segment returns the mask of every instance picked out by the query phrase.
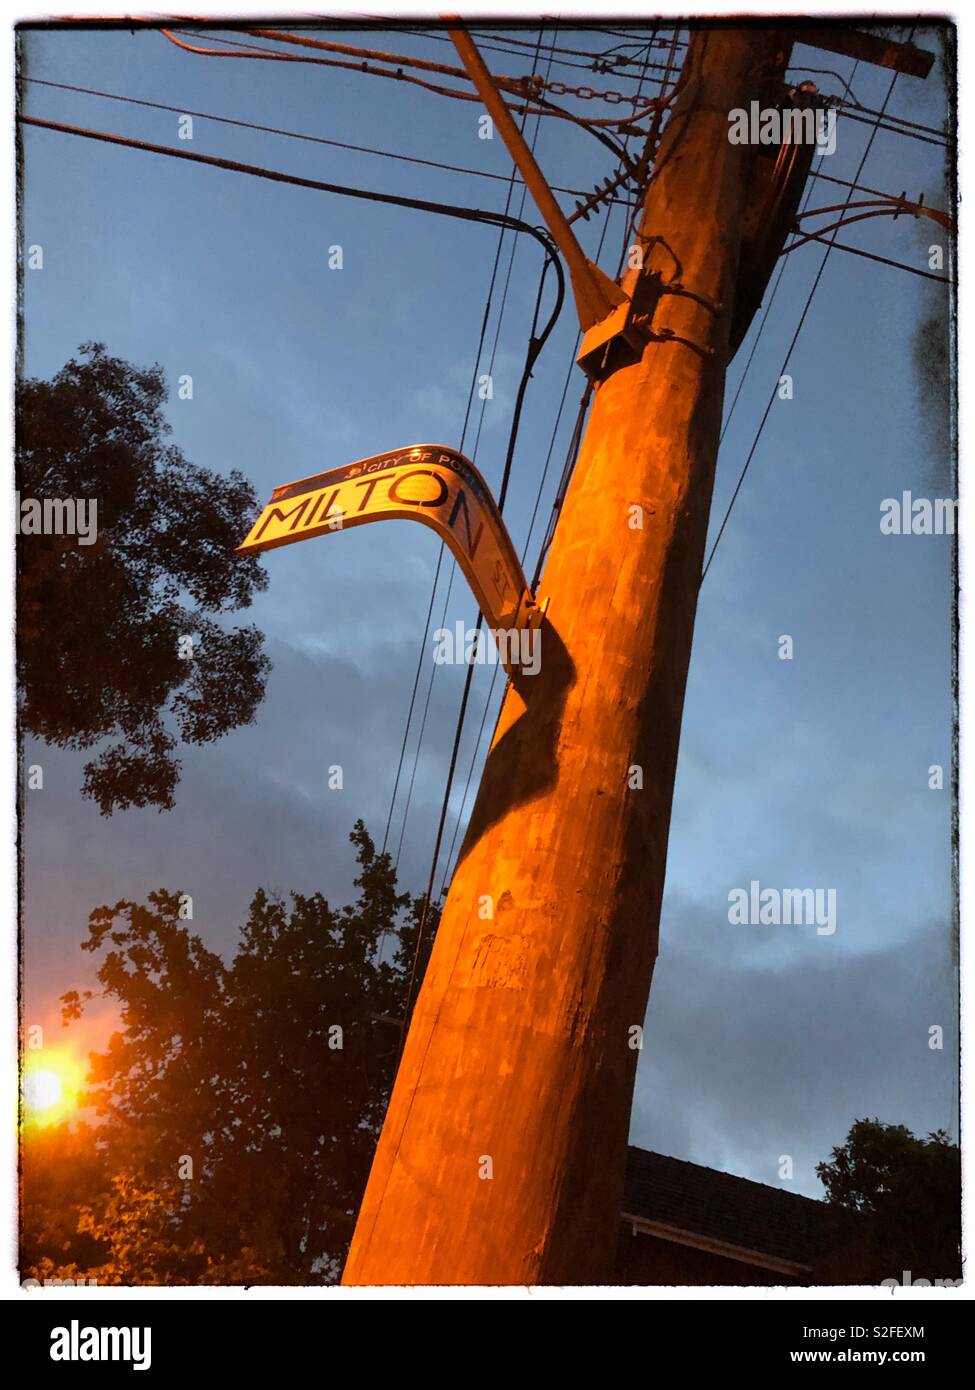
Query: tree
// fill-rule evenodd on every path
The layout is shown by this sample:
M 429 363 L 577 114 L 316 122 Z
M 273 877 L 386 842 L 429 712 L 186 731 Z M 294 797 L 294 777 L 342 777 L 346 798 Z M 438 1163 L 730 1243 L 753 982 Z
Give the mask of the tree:
M 79 1229 L 78 1212 L 94 1201 L 105 1191 L 109 1176 L 92 1127 L 83 1123 L 70 1126 L 64 1123 L 35 1131 L 30 1135 L 29 1164 L 22 1168 L 20 1188 L 21 1267 L 31 1271 L 32 1277 L 43 1279 L 57 1269 L 63 1277 L 75 1277 L 76 1272 L 101 1265 L 109 1257 L 109 1247 L 95 1240 L 87 1229 Z
M 254 626 L 227 628 L 217 621 L 219 614 L 246 607 L 268 581 L 256 558 L 234 554 L 258 505 L 251 484 L 235 469 L 224 477 L 191 463 L 165 437 L 171 431 L 161 412 L 168 392 L 162 368 L 141 369 L 108 354 L 102 344 L 88 343 L 49 381 L 27 378 L 18 384 L 16 403 L 16 477 L 22 504 L 60 498 L 96 503 L 97 539 L 82 545 L 74 534 L 21 534 L 17 548 L 19 720 L 22 730 L 59 747 L 83 749 L 117 738 L 85 766 L 83 793 L 96 801 L 103 815 L 132 805 L 171 808 L 179 771 L 173 725 L 186 743 L 206 743 L 253 719 L 271 666 L 263 652 L 263 636 Z
M 318 893 L 283 901 L 258 890 L 230 964 L 206 948 L 180 916 L 180 895 L 159 890 L 144 904 L 125 901 L 92 912 L 83 948 L 97 955 L 101 992 L 119 1003 L 122 1028 L 91 1061 L 89 1100 L 98 1118 L 91 1133 L 105 1175 L 98 1192 L 72 1204 L 71 1233 L 91 1240 L 88 1273 L 102 1283 L 314 1283 L 339 1277 L 399 1055 L 403 1006 L 423 901 L 398 890 L 389 854 L 379 854 L 361 821 L 351 833 L 359 867 L 355 903 L 335 909 Z M 76 1246 L 28 1235 L 23 1244 L 26 1269 L 57 1248 L 69 1253 L 75 1278 L 80 1268 Z M 64 996 L 66 1022 L 79 1017 L 91 992 Z M 28 1144 L 24 1173 L 29 1184 L 34 1167 Z M 53 1221 L 35 1213 L 33 1226 L 42 1230 Z M 43 1266 L 48 1275 L 65 1274 L 55 1262 Z M 429 949 L 421 951 L 420 977 Z
M 920 1140 L 906 1126 L 886 1124 L 876 1119 L 862 1119 L 853 1123 L 844 1144 L 832 1150 L 832 1160 L 817 1165 L 817 1173 L 826 1188 L 828 1202 L 845 1211 L 856 1214 L 857 1235 L 840 1256 L 837 1266 L 844 1264 L 845 1282 L 875 1282 L 900 1277 L 905 1269 L 922 1279 L 957 1279 L 960 1275 L 961 1211 L 961 1181 L 960 1152 L 945 1131 L 937 1131 Z

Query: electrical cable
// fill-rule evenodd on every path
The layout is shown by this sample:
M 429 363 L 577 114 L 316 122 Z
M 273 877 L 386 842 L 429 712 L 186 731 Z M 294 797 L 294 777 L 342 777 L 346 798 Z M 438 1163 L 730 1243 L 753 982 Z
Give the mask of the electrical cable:
M 479 104 L 481 100 L 477 93 L 446 87 L 407 73 L 400 68 L 389 70 L 370 66 L 367 60 L 354 61 L 341 59 L 287 54 L 225 39 L 218 39 L 245 51 L 233 54 L 217 49 L 205 48 L 185 43 L 171 30 L 161 28 L 160 33 L 179 48 L 200 56 L 260 60 L 334 67 L 411 84 L 446 97 Z M 528 101 L 538 105 L 526 105 L 509 101 L 509 110 L 527 115 L 538 114 L 540 105 L 543 109 L 541 114 L 549 114 L 574 124 L 594 135 L 601 135 L 600 127 L 617 127 L 630 124 L 640 118 L 645 111 L 634 112 L 628 117 L 583 118 L 532 92 L 525 96 Z M 500 90 L 522 94 L 522 85 L 518 80 L 494 78 Z M 653 109 L 651 102 L 645 110 Z
M 938 146 L 943 148 L 947 146 L 948 140 L 943 134 L 938 138 L 907 128 L 901 129 L 871 118 L 856 113 L 841 105 L 836 108 L 839 115 L 859 123 L 897 135 L 901 135 L 921 142 Z
M 385 853 L 408 740 L 408 735 L 412 719 L 426 645 L 426 633 L 429 627 L 437 586 L 439 579 L 445 547 L 441 543 L 429 602 L 424 624 L 424 638 L 421 648 L 413 683 L 406 722 L 399 755 L 380 854 Z M 385 931 L 378 946 L 377 959 L 381 954 L 385 935 Z
M 405 1029 L 411 1005 L 417 970 L 432 898 L 452 788 L 475 667 L 474 661 L 467 661 L 462 698 L 457 720 L 427 886 L 423 899 L 412 968 L 405 1001 L 401 1037 L 401 1050 L 405 1037 Z M 544 271 L 541 277 L 525 365 L 518 391 L 509 440 L 504 475 L 498 501 L 498 511 L 502 514 L 525 392 L 532 368 L 542 349 L 555 320 L 551 319 L 541 333 L 536 333 L 544 279 Z M 475 626 L 475 644 L 480 641 L 483 623 L 483 612 L 479 610 Z
M 810 290 L 772 391 L 749 450 L 735 488 L 704 566 L 699 586 L 703 584 L 711 565 L 743 484 L 777 395 L 778 383 L 787 368 L 835 242 L 836 230 L 828 243 Z M 854 177 L 854 183 L 858 182 L 871 151 L 877 130 L 877 125 L 871 132 Z M 899 74 L 895 71 L 887 90 L 880 114 L 885 112 Z M 855 64 L 850 81 L 855 77 L 858 64 Z
M 367 154 L 455 173 L 507 183 L 512 176 L 443 162 L 266 125 L 193 109 L 187 106 L 178 106 L 47 79 L 23 77 L 21 82 L 83 94 L 149 109 L 161 110 L 184 116 L 189 116 L 235 127 L 341 149 L 351 152 Z M 584 191 L 552 184 L 552 191 L 581 199 L 588 196 Z M 628 200 L 613 198 L 607 200 L 619 205 L 628 206 Z M 521 178 L 516 177 L 516 183 L 522 184 Z
M 430 618 L 446 547 L 441 544 L 430 602 L 421 640 L 409 709 L 404 732 L 387 822 L 387 838 L 399 784 L 423 662 L 426 655 Z M 488 288 L 460 438 L 459 451 L 464 451 L 472 404 L 493 301 L 493 297 L 505 233 L 502 227 L 497 244 Z M 427 691 L 394 864 L 398 868 L 405 833 L 434 680 L 437 671 L 434 666 Z M 504 213 L 509 214 L 516 172 L 514 164 L 508 176 Z M 452 567 L 444 605 L 443 627 L 452 584 L 453 571 Z M 528 118 L 522 117 L 522 129 Z M 520 207 L 524 207 L 524 191 Z M 482 402 L 481 419 L 485 408 Z
M 554 327 L 564 302 L 564 273 L 559 259 L 545 232 L 507 214 L 498 214 L 366 190 L 308 179 L 212 156 L 208 156 L 35 117 L 18 116 L 19 123 L 39 128 L 53 130 L 145 152 L 161 154 L 213 167 L 313 189 L 403 207 L 408 207 L 531 234 L 542 246 L 546 253 L 546 266 L 551 260 L 556 274 L 555 301 L 548 320 L 541 332 L 536 332 L 544 275 L 541 279 L 525 369 L 518 393 L 514 430 L 510 438 L 504 486 L 506 487 L 524 394 L 532 367 Z
M 503 36 L 497 35 L 498 43 L 494 43 L 485 39 L 483 35 L 471 33 L 476 40 L 480 50 L 499 52 L 514 59 L 522 55 L 514 48 L 498 46 L 508 41 Z M 604 71 L 595 65 L 605 58 L 605 54 L 593 53 L 591 63 L 576 62 L 568 58 L 550 58 L 553 65 L 588 71 Z M 452 42 L 449 37 L 429 31 L 397 28 L 396 32 L 448 43 Z M 612 65 L 613 74 L 628 80 L 628 74 L 617 70 L 622 66 L 638 64 L 641 60 L 633 58 Z M 650 77 L 650 81 L 661 81 L 665 79 Z M 555 52 L 569 52 L 556 47 Z
M 558 280 L 557 299 L 560 307 L 564 294 L 564 273 L 554 244 L 545 230 L 504 214 L 466 207 L 317 180 L 227 159 L 40 118 L 18 114 L 16 120 L 20 124 L 58 132 L 243 174 L 271 181 L 373 202 L 425 211 L 461 220 L 508 228 L 531 235 L 543 248 L 547 258 L 553 265 Z
M 426 925 L 433 900 L 433 893 L 453 784 L 475 669 L 474 661 L 468 661 L 461 703 L 458 714 L 427 886 L 423 899 L 411 972 L 407 990 L 401 1034 L 401 1051 L 405 1040 L 405 1029 L 410 1010 Z M 539 280 L 523 370 L 516 395 L 501 482 L 497 502 L 499 514 L 503 515 L 525 396 L 534 366 L 556 322 L 561 305 L 561 294 L 558 298 L 553 312 L 540 332 L 538 327 L 546 276 L 544 268 Z M 479 610 L 474 631 L 474 643 L 480 643 L 483 623 L 483 612 Z M 537 121 L 531 145 L 534 150 L 541 121 Z M 513 251 L 508 270 L 509 279 L 514 255 Z M 522 207 L 526 196 L 523 190 Z
M 472 375 L 459 448 L 464 451 L 474 391 L 489 319 L 505 233 L 503 227 L 496 248 L 474 368 Z M 413 765 L 394 864 L 398 867 L 409 814 L 429 707 L 437 668 L 433 666 L 428 684 L 421 719 L 420 732 L 414 754 Z M 414 685 L 414 698 L 427 648 L 429 625 L 429 616 L 421 640 Z M 510 277 L 511 261 L 509 266 L 500 310 L 489 372 L 492 368 Z M 440 626 L 444 627 L 456 566 L 452 563 L 444 603 L 444 610 Z M 504 211 L 506 215 L 510 209 L 516 170 L 514 164 L 509 175 Z M 476 458 L 481 426 L 483 422 L 486 402 L 482 400 L 479 426 L 473 452 Z M 413 704 L 411 700 L 411 710 L 404 733 L 403 746 L 400 759 L 401 764 L 409 732 Z M 523 184 L 519 214 L 523 210 L 527 190 Z M 437 569 L 438 578 L 445 549 L 442 544 Z M 532 144 L 533 150 L 541 121 L 537 119 Z M 394 802 L 399 779 L 399 769 L 393 794 Z M 521 126 L 523 131 L 527 121 L 527 116 L 522 116 Z
M 475 766 L 494 692 L 499 668 L 495 666 L 478 730 L 473 745 L 465 785 L 446 858 L 444 876 L 438 902 L 446 894 L 451 876 L 455 847 L 464 816 Z M 573 353 L 567 368 L 560 399 L 522 551 L 521 562 L 524 569 L 538 510 L 543 493 L 573 370 L 581 333 L 577 333 Z M 611 219 L 611 210 L 607 210 L 593 260 L 598 264 Z M 628 219 L 625 219 L 623 244 L 618 261 L 616 275 L 618 280 L 626 254 Z M 589 398 L 585 394 L 579 411 L 583 419 Z M 537 570 L 530 587 L 534 593 L 537 584 Z M 573 432 L 573 438 L 580 427 L 578 419 Z M 675 51 L 672 46 L 668 63 Z
M 908 136 L 913 130 L 934 136 L 941 143 L 949 138 L 944 130 L 924 123 L 918 122 L 889 113 L 884 113 L 865 106 L 856 101 L 852 103 L 858 113 L 865 117 L 869 116 L 883 121 L 882 128 L 891 130 L 895 133 L 901 133 L 894 128 L 904 127 L 903 133 Z M 850 103 L 841 99 L 836 102 L 839 114 L 851 114 Z
M 766 303 L 760 324 L 752 342 L 751 348 L 743 370 L 739 378 L 732 402 L 724 421 L 719 439 L 719 451 L 729 428 L 744 386 L 754 359 L 786 268 L 787 262 L 781 261 L 770 295 Z M 811 199 L 812 186 L 811 176 L 804 193 L 804 205 Z M 820 165 L 826 155 L 820 154 Z
M 565 55 L 580 57 L 605 57 L 605 54 L 590 54 L 586 50 L 582 50 L 559 46 L 555 51 Z M 529 41 L 517 39 L 511 36 L 505 36 L 505 42 L 512 45 L 528 45 Z M 638 65 L 644 61 L 640 59 L 625 59 L 626 64 Z M 661 68 L 666 65 L 651 62 L 647 62 L 647 67 Z M 477 40 L 481 36 L 472 30 L 470 35 Z M 646 40 L 635 41 L 641 46 L 646 45 Z M 545 45 L 546 50 L 551 46 Z
M 883 206 L 859 213 L 851 217 L 842 217 L 830 224 L 817 228 L 815 233 L 806 233 L 800 228 L 793 229 L 796 239 L 783 248 L 779 255 L 788 254 L 810 240 L 821 240 L 824 234 L 875 217 L 888 216 L 895 219 L 900 216 L 925 217 L 935 221 L 945 230 L 953 230 L 952 219 L 938 209 L 926 208 L 922 205 L 910 205 L 899 201 L 873 200 L 877 202 L 883 202 Z M 828 209 L 814 209 L 803 216 L 822 215 Z M 865 203 L 848 203 L 849 207 L 865 206 Z
M 540 578 L 543 564 L 552 540 L 581 444 L 583 425 L 592 394 L 592 384 L 587 382 L 581 401 L 552 509 L 531 580 L 531 590 L 536 591 Z M 646 195 L 646 190 L 656 173 L 655 161 L 659 136 L 659 121 L 655 121 L 655 128 L 649 133 L 643 161 L 646 167 L 646 185 L 638 190 L 635 211 L 624 227 L 624 237 L 617 264 L 615 279 L 620 279 L 629 240 Z M 669 106 L 686 79 L 687 65 L 685 64 L 678 79 L 658 113 L 661 118 L 663 110 Z M 675 30 L 667 65 L 673 62 L 679 30 Z M 578 350 L 581 333 L 577 338 L 573 358 Z M 570 362 L 569 374 L 573 368 Z
M 807 240 L 820 242 L 837 250 L 842 251 L 907 272 L 916 276 L 929 279 L 939 283 L 957 285 L 957 281 L 951 277 L 937 274 L 885 256 L 843 243 L 815 234 L 810 234 Z

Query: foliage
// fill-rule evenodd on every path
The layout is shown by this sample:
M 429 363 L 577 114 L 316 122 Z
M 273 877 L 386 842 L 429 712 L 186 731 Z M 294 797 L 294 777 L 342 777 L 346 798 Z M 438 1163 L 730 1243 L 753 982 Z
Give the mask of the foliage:
M 49 381 L 27 378 L 18 384 L 16 404 L 16 475 L 21 499 L 84 499 L 97 504 L 97 539 L 84 545 L 73 535 L 21 535 L 17 548 L 19 718 L 22 730 L 59 747 L 85 749 L 116 738 L 86 765 L 83 789 L 105 815 L 128 806 L 172 807 L 179 772 L 174 731 L 187 743 L 204 743 L 253 720 L 270 669 L 260 632 L 253 626 L 228 629 L 216 620 L 219 614 L 246 607 L 268 581 L 256 558 L 234 554 L 257 506 L 252 486 L 236 469 L 224 477 L 191 463 L 165 437 L 171 431 L 161 412 L 168 392 L 161 368 L 139 369 L 90 342 Z
M 159 890 L 144 904 L 125 901 L 92 912 L 84 948 L 97 956 L 101 992 L 119 1003 L 122 1028 L 91 1061 L 89 1100 L 97 1119 L 87 1138 L 89 1156 L 100 1165 L 102 1183 L 70 1193 L 49 1186 L 49 1171 L 26 1146 L 22 1268 L 35 1271 L 46 1256 L 83 1267 L 101 1283 L 310 1283 L 339 1277 L 384 1112 L 399 1050 L 402 1011 L 423 901 L 398 891 L 389 854 L 379 854 L 361 821 L 351 834 L 359 866 L 355 903 L 335 909 L 320 895 L 292 894 L 289 904 L 258 890 L 230 964 L 207 948 L 181 917 L 181 896 Z M 72 992 L 63 998 L 66 1021 L 79 1017 L 89 996 Z M 57 1241 L 45 1235 L 52 1225 L 65 1232 Z
M 900 1280 L 903 1270 L 911 1270 L 915 1278 L 944 1279 L 960 1277 L 961 1210 L 960 1205 L 961 1180 L 960 1151 L 943 1130 L 919 1139 L 903 1125 L 885 1124 L 876 1119 L 862 1119 L 853 1124 L 844 1144 L 832 1150 L 832 1160 L 816 1165 L 830 1204 L 859 1215 L 856 1225 L 862 1232 L 851 1255 L 857 1267 L 847 1282 L 877 1282 L 891 1277 Z

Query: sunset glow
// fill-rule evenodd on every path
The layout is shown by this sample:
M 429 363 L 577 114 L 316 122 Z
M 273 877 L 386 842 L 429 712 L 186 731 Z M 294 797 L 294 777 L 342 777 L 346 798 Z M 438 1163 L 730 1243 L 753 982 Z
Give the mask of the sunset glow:
M 46 1126 L 57 1123 L 66 1118 L 78 1106 L 78 1095 L 84 1081 L 85 1067 L 69 1052 L 63 1049 L 43 1049 L 28 1054 L 24 1062 L 22 1078 L 23 1099 L 26 1122 L 34 1126 Z

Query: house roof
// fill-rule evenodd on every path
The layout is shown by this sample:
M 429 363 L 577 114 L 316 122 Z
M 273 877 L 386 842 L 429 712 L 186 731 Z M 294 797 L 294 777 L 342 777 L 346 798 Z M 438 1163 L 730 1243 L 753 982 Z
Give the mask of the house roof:
M 837 1242 L 836 1211 L 824 1202 L 713 1169 L 631 1146 L 628 1151 L 622 1215 L 634 1219 L 665 1238 L 668 1231 L 699 1238 L 702 1243 L 769 1256 L 777 1262 L 808 1267 Z

